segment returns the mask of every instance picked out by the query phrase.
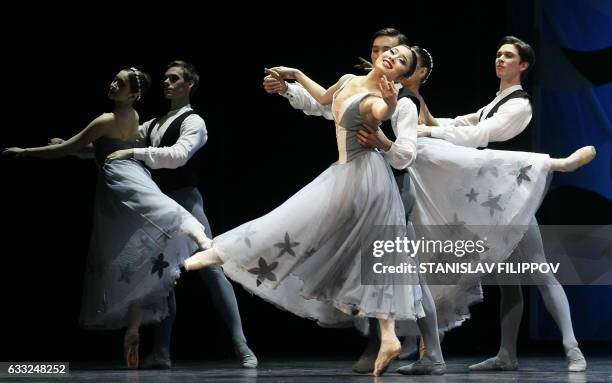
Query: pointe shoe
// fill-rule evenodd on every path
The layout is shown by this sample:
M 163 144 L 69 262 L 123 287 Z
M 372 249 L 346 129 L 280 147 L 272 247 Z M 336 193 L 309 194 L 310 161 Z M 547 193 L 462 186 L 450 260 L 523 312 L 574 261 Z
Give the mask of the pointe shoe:
M 586 370 L 587 364 L 586 360 L 584 356 L 578 347 L 576 347 L 569 350 L 567 354 L 568 370 L 570 372 L 582 372 Z
M 594 159 L 596 155 L 596 149 L 592 146 L 587 146 L 579 149 L 573 153 L 568 157 L 564 159 L 560 159 L 556 162 L 553 170 L 563 172 L 571 172 L 582 166 L 587 164 Z
M 395 371 L 404 375 L 442 375 L 446 372 L 446 367 L 445 362 L 434 362 L 426 358 L 423 358 L 413 363 L 399 368 Z
M 469 366 L 469 370 L 474 372 L 485 371 L 516 371 L 518 368 L 518 361 L 504 360 L 496 356 L 484 361 L 473 365 Z
M 244 368 L 248 368 L 250 369 L 258 367 L 258 360 L 254 352 L 250 349 L 246 343 L 242 343 L 234 346 L 235 354 L 240 360 L 241 366 Z
M 187 271 L 196 270 L 204 268 L 209 266 L 222 264 L 223 262 L 214 252 L 210 252 L 207 250 L 203 251 L 199 251 L 184 261 L 183 268 Z
M 138 368 L 139 364 L 139 334 L 137 330 L 129 330 L 125 332 L 123 345 L 124 349 L 124 358 L 126 365 L 129 369 L 134 369 Z
M 401 352 L 401 343 L 397 340 L 390 342 L 382 342 L 380 349 L 375 362 L 373 376 L 379 376 L 383 375 L 389 366 L 397 357 Z

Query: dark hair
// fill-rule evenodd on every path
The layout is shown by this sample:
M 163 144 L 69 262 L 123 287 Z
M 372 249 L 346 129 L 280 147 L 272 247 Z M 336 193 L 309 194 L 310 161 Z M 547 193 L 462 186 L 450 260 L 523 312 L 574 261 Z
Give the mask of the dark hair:
M 374 33 L 372 37 L 370 42 L 370 46 L 372 46 L 376 38 L 382 36 L 395 37 L 398 41 L 397 45 L 404 45 L 408 46 L 409 44 L 408 38 L 402 33 L 398 30 L 394 28 L 384 28 Z
M 514 36 L 506 36 L 501 39 L 498 45 L 498 49 L 503 45 L 507 44 L 511 44 L 515 46 L 519 54 L 520 60 L 522 62 L 528 62 L 528 67 L 521 74 L 521 80 L 523 80 L 532 68 L 535 63 L 535 53 L 533 49 L 529 44 L 518 38 Z
M 427 73 L 421 82 L 421 84 L 425 83 L 428 80 L 433 69 L 433 59 L 430 53 L 426 49 L 419 46 L 413 46 L 412 49 L 417 53 L 418 57 L 421 64 L 420 66 L 427 69 Z
M 144 94 L 150 88 L 151 84 L 151 77 L 146 73 L 140 70 L 135 67 L 132 67 L 124 69 L 128 74 L 128 78 L 130 89 L 132 93 L 138 93 L 137 100 L 141 99 Z
M 198 72 L 194 65 L 184 61 L 180 60 L 174 60 L 168 64 L 167 69 L 173 68 L 174 67 L 178 67 L 182 68 L 183 72 L 183 76 L 185 80 L 194 82 L 191 90 L 191 94 L 195 92 L 199 85 L 200 81 L 200 77 Z
M 375 34 L 371 37 L 370 48 L 374 43 L 377 37 L 384 36 L 393 37 L 397 38 L 397 45 L 402 45 L 409 46 L 408 38 L 401 32 L 394 28 L 384 28 L 374 33 Z M 367 60 L 363 58 L 359 57 L 360 62 L 354 65 L 355 69 L 364 71 L 369 72 L 372 68 L 372 64 Z
M 397 46 L 403 46 L 407 48 L 411 53 L 411 63 L 409 68 L 406 73 L 403 74 L 403 77 L 407 78 L 413 75 L 417 67 L 417 56 L 414 49 L 413 50 L 410 46 L 403 44 L 401 44 Z

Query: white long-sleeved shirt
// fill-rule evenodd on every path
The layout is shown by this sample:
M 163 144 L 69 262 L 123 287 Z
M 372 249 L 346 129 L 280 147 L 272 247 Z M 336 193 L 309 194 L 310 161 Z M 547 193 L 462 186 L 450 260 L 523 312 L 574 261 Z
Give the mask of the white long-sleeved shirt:
M 396 140 L 392 144 L 388 152 L 383 152 L 383 155 L 392 167 L 399 169 L 404 169 L 411 165 L 416 158 L 416 146 L 417 136 L 418 114 L 416 106 L 412 100 L 404 97 L 399 100 L 394 113 L 391 117 L 391 122 L 392 128 L 396 136 Z M 331 104 L 327 105 L 323 105 L 318 102 L 309 94 L 307 90 L 297 83 L 288 83 L 288 90 L 280 95 L 287 98 L 293 108 L 301 110 L 307 115 L 322 116 L 329 120 L 333 120 L 333 115 L 331 109 Z
M 522 89 L 522 85 L 516 85 L 497 93 L 495 99 L 483 108 L 474 113 L 457 117 L 453 119 L 440 118 L 436 119 L 441 125 L 437 127 L 432 127 L 431 136 L 435 138 L 440 138 L 460 146 L 477 147 L 485 147 L 491 142 L 507 141 L 521 133 L 529 123 L 532 117 L 532 109 L 529 100 L 524 98 L 517 98 L 511 99 L 504 103 L 492 117 L 485 119 L 491 109 L 501 100 L 516 90 Z M 481 113 L 483 117 L 479 120 Z
M 149 167 L 153 169 L 164 168 L 174 169 L 185 165 L 190 158 L 206 143 L 208 137 L 205 122 L 199 115 L 193 114 L 187 117 L 181 125 L 179 138 L 175 144 L 169 147 L 158 147 L 163 136 L 170 124 L 179 116 L 188 111 L 193 110 L 189 104 L 179 109 L 171 111 L 163 117 L 159 119 L 155 125 L 151 126 L 153 120 L 148 121 L 139 126 L 139 140 L 143 145 L 146 141 L 147 132 L 151 129 L 151 146 L 138 148 L 134 148 L 134 158 L 142 161 Z

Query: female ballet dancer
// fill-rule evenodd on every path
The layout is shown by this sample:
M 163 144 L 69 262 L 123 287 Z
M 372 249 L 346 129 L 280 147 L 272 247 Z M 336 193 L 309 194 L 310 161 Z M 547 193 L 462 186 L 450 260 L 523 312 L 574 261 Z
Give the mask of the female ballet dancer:
M 41 147 L 27 148 L 8 148 L 2 154 L 24 157 L 56 158 L 76 153 L 92 143 L 99 168 L 96 192 L 93 229 L 88 258 L 80 321 L 81 325 L 95 329 L 117 329 L 127 326 L 124 338 L 124 356 L 128 368 L 138 368 L 139 325 L 161 320 L 168 315 L 166 300 L 180 274 L 179 265 L 198 248 L 204 249 L 211 244 L 201 224 L 176 202 L 162 193 L 143 164 L 133 159 L 109 161 L 107 156 L 119 149 L 132 148 L 138 133 L 138 115 L 132 106 L 150 86 L 150 76 L 134 67 L 121 70 L 110 84 L 107 97 L 114 102 L 113 111 L 99 116 L 80 132 L 63 143 Z
M 185 261 L 185 269 L 191 270 L 222 263 L 228 275 L 254 293 L 297 315 L 315 320 L 324 325 L 351 325 L 355 316 L 378 318 L 381 335 L 381 343 L 373 374 L 380 376 L 400 351 L 401 346 L 394 332 L 394 320 L 417 320 L 420 328 L 430 321 L 429 327 L 436 328 L 433 302 L 426 286 L 419 285 L 418 275 L 390 275 L 383 283 L 371 284 L 362 283 L 361 262 L 361 242 L 379 234 L 376 226 L 393 227 L 375 239 L 388 240 L 406 236 L 406 225 L 401 199 L 391 171 L 380 154 L 373 150 L 361 147 L 355 140 L 357 132 L 364 123 L 375 126 L 393 114 L 397 100 L 397 91 L 391 82 L 412 73 L 416 64 L 415 54 L 407 46 L 398 46 L 380 56 L 371 72 L 365 76 L 346 75 L 326 91 L 298 70 L 283 67 L 275 68 L 284 78 L 296 78 L 321 104 L 333 104 L 339 160 L 308 185 L 279 207 L 266 215 L 216 237 L 212 249 L 197 254 Z M 411 261 L 398 252 L 390 252 L 385 256 L 398 261 Z M 436 361 L 443 365 L 441 353 Z

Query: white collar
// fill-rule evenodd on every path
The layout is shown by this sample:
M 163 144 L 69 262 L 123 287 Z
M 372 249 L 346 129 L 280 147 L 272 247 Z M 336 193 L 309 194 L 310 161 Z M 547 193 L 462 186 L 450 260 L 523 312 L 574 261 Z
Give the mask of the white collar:
M 514 85 L 505 89 L 504 91 L 500 92 L 499 91 L 496 93 L 496 97 L 504 97 L 517 90 L 523 90 L 522 85 L 518 84 L 519 85 Z
M 188 104 L 178 109 L 172 110 L 170 110 L 167 114 L 167 116 L 172 116 L 178 114 L 183 111 L 187 110 L 188 109 L 192 109 L 190 104 Z

